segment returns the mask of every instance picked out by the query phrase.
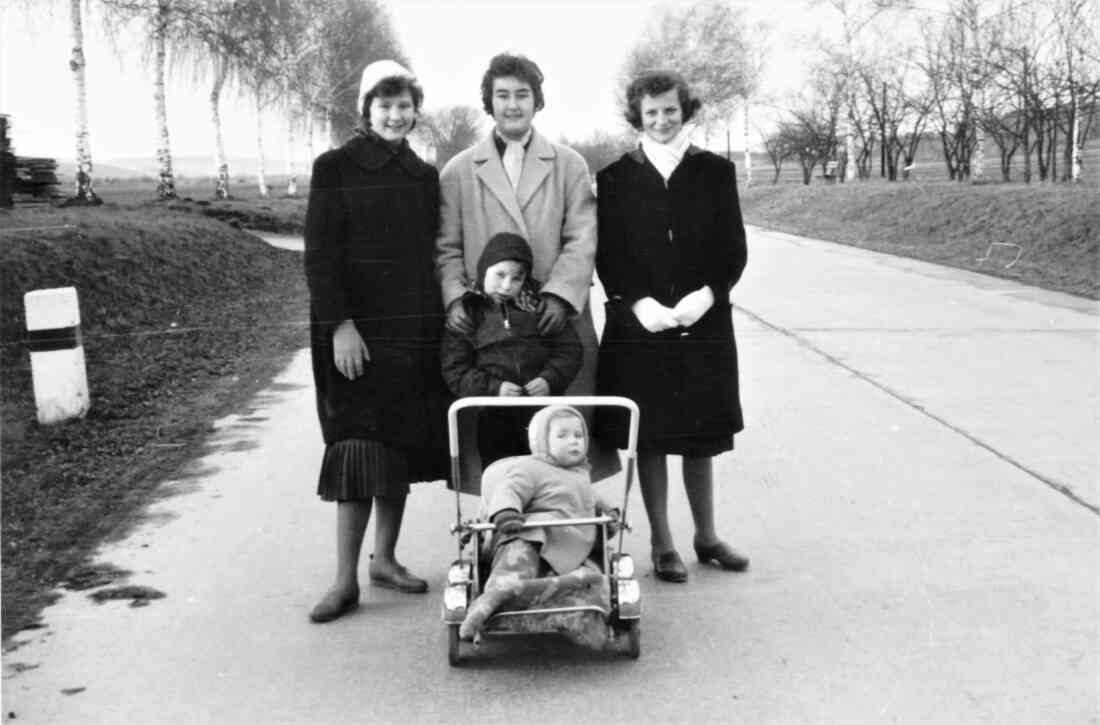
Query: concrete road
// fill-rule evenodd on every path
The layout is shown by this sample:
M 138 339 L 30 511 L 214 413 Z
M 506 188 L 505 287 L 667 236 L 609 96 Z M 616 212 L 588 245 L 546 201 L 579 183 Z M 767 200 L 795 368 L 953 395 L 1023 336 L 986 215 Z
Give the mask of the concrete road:
M 750 235 L 750 266 L 734 297 L 748 430 L 737 438 L 737 452 L 716 459 L 720 523 L 729 540 L 752 556 L 752 570 L 739 576 L 691 564 L 688 585 L 656 582 L 643 562 L 643 655 L 637 662 L 545 639 L 489 641 L 461 668 L 448 667 L 439 615 L 442 579 L 455 548 L 445 529 L 454 515 L 454 497 L 439 482 L 415 487 L 399 552 L 408 567 L 432 581 L 429 595 L 409 596 L 365 587 L 360 611 L 328 626 L 311 625 L 305 616 L 332 576 L 334 511 L 312 494 L 321 453 L 305 351 L 249 409 L 219 422 L 203 457 L 163 486 L 163 496 L 127 536 L 102 548 L 98 559 L 133 572 L 127 582 L 166 594 L 137 609 L 119 601 L 95 605 L 84 592 L 69 592 L 44 614 L 45 628 L 23 632 L 4 657 L 3 713 L 13 723 L 683 722 L 818 723 L 1096 723 L 1098 719 L 1098 480 L 1098 311 L 1096 303 L 963 272 L 753 229 Z M 674 529 L 684 555 L 690 551 L 691 522 L 678 479 L 673 488 Z M 629 549 L 645 563 L 649 537 L 635 491 Z

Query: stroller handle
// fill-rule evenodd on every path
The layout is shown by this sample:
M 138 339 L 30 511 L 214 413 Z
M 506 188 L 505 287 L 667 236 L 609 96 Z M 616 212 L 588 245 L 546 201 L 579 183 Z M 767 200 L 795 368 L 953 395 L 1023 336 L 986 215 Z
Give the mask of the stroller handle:
M 527 396 L 519 397 L 497 396 L 475 396 L 458 399 L 449 406 L 448 413 L 448 426 L 450 457 L 455 460 L 459 454 L 457 416 L 459 411 L 467 408 L 490 407 L 543 407 L 553 405 L 568 405 L 576 407 L 619 407 L 627 409 L 630 415 L 627 449 L 628 457 L 633 458 L 636 450 L 639 424 L 639 410 L 637 404 L 631 399 L 619 396 Z

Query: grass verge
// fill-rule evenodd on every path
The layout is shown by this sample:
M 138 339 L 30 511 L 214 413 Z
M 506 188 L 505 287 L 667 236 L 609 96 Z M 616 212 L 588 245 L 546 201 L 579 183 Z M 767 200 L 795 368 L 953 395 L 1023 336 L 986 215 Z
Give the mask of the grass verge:
M 76 209 L 32 208 L 0 213 L 0 394 L 3 407 L 2 448 L 2 617 L 5 642 L 15 631 L 35 625 L 40 610 L 101 540 L 118 533 L 148 499 L 156 485 L 196 452 L 212 421 L 238 408 L 284 367 L 292 352 L 308 344 L 306 291 L 300 254 L 274 248 L 206 213 L 207 208 L 229 208 L 249 225 L 286 231 L 296 229 L 294 217 L 283 209 L 178 202 Z M 28 354 L 21 343 L 25 333 L 22 295 L 28 290 L 71 285 L 78 289 L 92 406 L 86 418 L 54 426 L 36 424 Z
M 864 182 L 838 185 L 827 184 L 758 186 L 741 191 L 742 210 L 747 223 L 799 235 L 808 236 L 1012 279 L 1023 283 L 1095 299 L 1100 298 L 1100 210 L 1095 189 L 1063 185 L 1047 186 Z

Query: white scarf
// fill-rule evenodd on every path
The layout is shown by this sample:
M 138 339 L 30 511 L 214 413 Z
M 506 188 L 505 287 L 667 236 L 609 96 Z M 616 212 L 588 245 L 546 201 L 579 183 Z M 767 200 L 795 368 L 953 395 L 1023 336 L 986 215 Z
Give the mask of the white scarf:
M 647 134 L 643 133 L 641 139 L 641 146 L 645 155 L 658 171 L 667 185 L 669 179 L 681 161 L 691 142 L 691 137 L 694 131 L 694 126 L 684 125 L 679 134 L 666 143 L 660 143 L 654 140 Z
M 526 144 L 530 141 L 534 129 L 528 129 L 523 138 L 518 141 L 510 140 L 497 133 L 497 137 L 505 142 L 505 150 L 502 156 L 502 163 L 513 190 L 517 189 L 522 172 Z

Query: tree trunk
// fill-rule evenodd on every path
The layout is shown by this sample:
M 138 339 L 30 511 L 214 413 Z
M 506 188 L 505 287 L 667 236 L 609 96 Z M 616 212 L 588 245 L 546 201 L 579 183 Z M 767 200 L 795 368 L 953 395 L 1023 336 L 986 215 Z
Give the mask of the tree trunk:
M 165 81 L 167 17 L 168 9 L 166 0 L 159 0 L 153 35 L 155 53 L 154 70 L 154 103 L 159 142 L 156 154 L 159 165 L 159 177 L 157 187 L 157 197 L 162 200 L 176 198 L 167 122 Z
M 294 158 L 295 150 L 295 115 L 292 108 L 288 103 L 287 122 L 287 149 L 286 172 L 288 176 L 287 189 L 287 195 L 294 198 L 297 194 L 297 186 L 296 182 Z
M 76 167 L 74 197 L 78 203 L 97 204 L 102 202 L 94 193 L 92 175 L 93 167 L 89 144 L 86 93 L 85 66 L 80 0 L 70 0 L 72 43 L 72 56 L 70 62 L 76 95 Z
M 257 120 L 257 181 L 260 197 L 265 199 L 269 197 L 269 191 L 266 181 L 263 136 L 263 112 L 262 95 L 261 91 L 258 87 L 255 91 L 255 100 Z
M 1071 136 L 1072 149 L 1071 166 L 1071 172 L 1070 176 L 1073 183 L 1079 183 L 1081 170 L 1081 153 L 1080 112 L 1075 100 Z
M 747 95 L 744 99 L 744 137 L 745 149 L 744 153 L 745 183 L 746 188 L 750 186 L 752 182 L 752 162 L 750 148 L 750 103 Z
M 220 94 L 227 76 L 228 68 L 228 59 L 223 56 L 215 61 L 217 65 L 216 76 L 209 96 L 211 117 L 215 133 L 215 187 L 214 198 L 224 200 L 230 197 L 228 165 L 224 147 L 223 134 L 219 108 Z
M 315 141 L 314 137 L 316 132 L 316 121 L 315 116 L 312 112 L 308 112 L 306 117 L 307 129 L 307 146 L 308 162 L 310 170 L 315 157 Z

